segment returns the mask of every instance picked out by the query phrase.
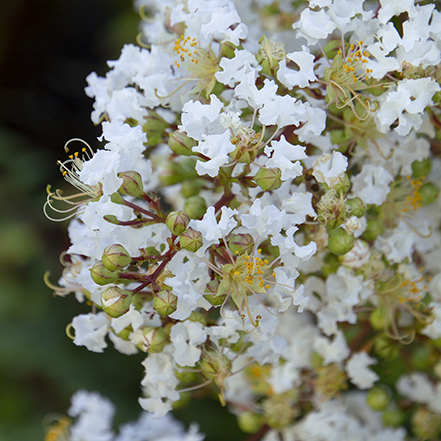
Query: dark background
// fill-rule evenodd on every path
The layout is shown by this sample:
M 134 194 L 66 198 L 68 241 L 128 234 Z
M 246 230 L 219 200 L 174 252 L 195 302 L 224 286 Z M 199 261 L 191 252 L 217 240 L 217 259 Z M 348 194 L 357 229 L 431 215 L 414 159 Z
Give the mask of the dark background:
M 66 414 L 72 394 L 78 389 L 95 390 L 108 397 L 118 406 L 115 424 L 136 419 L 140 411 L 137 399 L 140 394 L 143 354 L 127 357 L 116 352 L 110 345 L 103 354 L 90 353 L 83 347 L 76 347 L 66 335 L 65 329 L 75 315 L 91 311 L 87 304 L 79 304 L 72 295 L 65 298 L 55 297 L 43 282 L 44 271 L 51 270 L 51 282 L 56 284 L 62 269 L 57 257 L 69 246 L 66 222 L 54 223 L 44 217 L 42 209 L 46 196 L 46 185 L 73 191 L 61 178 L 56 161 L 65 159 L 64 143 L 74 137 L 85 139 L 95 150 L 99 145 L 96 139 L 102 131 L 90 121 L 93 101 L 84 94 L 85 78 L 93 70 L 103 77 L 107 71 L 106 60 L 118 59 L 123 43 L 135 42 L 138 31 L 139 16 L 128 0 L 1 0 L 0 22 L 0 441 L 44 440 L 43 421 L 53 413 Z M 238 430 L 234 418 L 214 401 L 195 401 L 188 407 L 177 412 L 177 416 L 185 421 L 197 420 L 207 435 L 207 441 L 244 439 L 245 435 Z

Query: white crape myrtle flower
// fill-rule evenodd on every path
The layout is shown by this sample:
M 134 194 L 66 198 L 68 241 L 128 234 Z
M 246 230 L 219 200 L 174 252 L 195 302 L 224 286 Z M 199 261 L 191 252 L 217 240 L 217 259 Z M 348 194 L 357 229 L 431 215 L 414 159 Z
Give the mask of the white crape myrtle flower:
M 108 399 L 104 398 L 95 392 L 88 392 L 83 390 L 79 390 L 73 395 L 68 413 L 72 417 L 77 418 L 75 422 L 70 429 L 71 434 L 69 439 L 73 441 L 111 441 L 115 438 L 112 429 L 112 421 L 115 411 L 113 404 Z
M 299 160 L 306 158 L 305 147 L 291 144 L 286 140 L 284 135 L 282 135 L 279 141 L 272 141 L 270 146 L 266 146 L 264 152 L 270 158 L 266 163 L 266 167 L 270 168 L 275 167 L 279 168 L 282 172 L 281 178 L 283 182 L 288 179 L 293 179 L 301 174 L 303 170 L 303 168 Z
M 347 169 L 348 163 L 348 159 L 341 153 L 337 151 L 333 151 L 332 154 L 325 153 L 315 160 L 313 166 L 313 171 L 312 173 L 318 182 L 324 182 L 331 188 L 342 178 L 344 174 Z
M 190 425 L 187 432 L 182 424 L 169 415 L 159 418 L 154 418 L 149 412 L 143 412 L 140 416 L 137 421 L 125 424 L 120 427 L 120 432 L 114 441 L 201 441 L 205 438 L 199 431 L 198 426 L 193 423 Z
M 352 187 L 351 191 L 353 196 L 361 198 L 366 204 L 371 204 L 380 205 L 384 203 L 390 190 L 389 184 L 394 180 L 393 176 L 391 173 L 381 166 L 376 166 L 372 164 L 365 164 L 360 173 L 352 177 Z
M 172 355 L 164 351 L 160 353 L 149 354 L 142 364 L 145 368 L 145 376 L 141 383 L 148 398 L 140 398 L 139 402 L 142 408 L 152 413 L 153 417 L 162 417 L 170 411 L 173 402 L 179 400 L 180 394 L 175 390 L 179 382 L 175 375 L 176 366 L 173 359 Z
M 243 99 L 255 110 L 259 109 L 267 102 L 271 101 L 277 92 L 278 86 L 274 81 L 267 78 L 264 80 L 264 84 L 262 88 L 258 89 L 256 85 L 256 78 L 254 72 L 249 72 L 244 74 L 239 84 L 235 88 L 234 92 L 236 97 Z
M 173 356 L 177 364 L 181 366 L 194 366 L 200 358 L 202 350 L 197 347 L 206 341 L 207 333 L 201 323 L 185 321 L 185 322 L 174 325 L 171 330 L 170 337 L 172 343 L 175 350 Z
M 394 122 L 398 119 L 399 125 L 394 129 L 399 135 L 403 136 L 408 135 L 412 129 L 418 130 L 421 126 L 423 121 L 422 114 L 427 106 L 431 106 L 433 95 L 441 89 L 439 84 L 431 78 L 408 79 L 406 78 L 398 83 L 397 90 L 388 92 L 379 109 L 375 116 L 378 128 L 381 132 L 386 133 Z
M 109 330 L 109 326 L 110 324 L 106 314 L 104 312 L 100 312 L 96 314 L 91 313 L 79 315 L 73 318 L 71 325 L 75 332 L 74 344 L 78 346 L 86 346 L 87 349 L 92 352 L 102 352 L 107 346 L 105 338 Z
M 378 381 L 379 377 L 376 373 L 369 369 L 368 366 L 376 363 L 376 360 L 371 357 L 364 351 L 357 353 L 353 353 L 349 359 L 346 364 L 346 370 L 351 381 L 354 384 L 360 389 L 367 389 L 371 388 L 376 381 Z
M 433 317 L 433 321 L 429 324 L 420 332 L 434 340 L 441 338 L 441 302 L 432 302 L 428 305 L 431 309 Z
M 421 403 L 426 404 L 431 411 L 441 414 L 441 384 L 439 383 L 434 384 L 429 380 L 428 375 L 417 372 L 409 375 L 405 375 L 400 377 L 397 383 L 397 388 L 400 393 L 414 401 Z
M 225 57 L 221 59 L 219 65 L 222 69 L 222 71 L 216 72 L 215 77 L 221 83 L 232 87 L 237 83 L 241 82 L 245 75 L 250 74 L 254 75 L 254 81 L 257 77 L 258 73 L 261 69 L 253 53 L 247 50 L 240 50 L 236 49 L 234 53 L 234 57 L 230 59 Z
M 350 350 L 348 346 L 344 335 L 342 331 L 337 330 L 334 336 L 332 341 L 326 337 L 317 337 L 313 344 L 314 349 L 323 357 L 323 364 L 326 365 L 337 362 L 341 362 L 347 358 L 350 354 Z
M 302 46 L 302 51 L 289 53 L 286 56 L 287 59 L 293 62 L 298 66 L 298 70 L 288 68 L 286 59 L 281 60 L 279 64 L 279 68 L 277 72 L 277 79 L 290 90 L 296 86 L 303 88 L 308 86 L 312 82 L 316 81 L 317 77 L 314 73 L 314 62 L 315 56 L 311 54 L 307 46 Z
M 336 26 L 329 15 L 322 9 L 315 11 L 305 7 L 300 16 L 300 20 L 293 24 L 293 28 L 297 30 L 297 35 L 305 38 L 310 46 L 316 44 L 318 40 L 325 38 L 335 30 Z

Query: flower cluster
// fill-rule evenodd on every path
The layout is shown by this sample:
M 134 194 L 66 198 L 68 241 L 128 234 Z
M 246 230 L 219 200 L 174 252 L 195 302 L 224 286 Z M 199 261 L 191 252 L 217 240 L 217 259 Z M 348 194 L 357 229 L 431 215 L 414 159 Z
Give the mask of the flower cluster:
M 313 440 L 346 439 L 375 440 L 433 439 L 441 433 L 440 375 L 441 301 L 441 203 L 438 197 L 441 180 L 441 15 L 434 2 L 341 0 L 278 1 L 244 0 L 136 0 L 144 20 L 138 46 L 127 44 L 104 78 L 90 73 L 85 93 L 94 99 L 92 122 L 101 124 L 103 148 L 95 152 L 86 144 L 68 142 L 72 155 L 59 163 L 63 175 L 80 193 L 72 195 L 49 191 L 45 211 L 50 219 L 72 219 L 68 228 L 71 245 L 61 259 L 66 267 L 57 286 L 46 280 L 58 296 L 73 292 L 81 303 L 86 299 L 91 311 L 73 318 L 69 331 L 75 344 L 101 353 L 110 342 L 123 354 L 146 353 L 140 406 L 154 418 L 165 418 L 175 404 L 183 405 L 192 391 L 216 397 L 236 415 L 241 429 L 268 441 L 279 439 Z M 85 399 L 70 412 L 81 419 L 66 423 L 61 429 L 75 441 L 85 411 L 93 419 L 94 406 Z M 158 424 L 149 416 L 126 431 Z M 89 436 L 88 440 L 114 439 L 112 435 Z M 121 434 L 117 439 L 151 439 Z M 194 429 L 187 439 L 201 439 Z

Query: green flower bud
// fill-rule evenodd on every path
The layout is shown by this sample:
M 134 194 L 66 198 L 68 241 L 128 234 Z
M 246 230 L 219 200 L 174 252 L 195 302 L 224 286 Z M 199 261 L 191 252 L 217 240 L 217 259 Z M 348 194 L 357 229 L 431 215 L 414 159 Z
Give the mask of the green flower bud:
M 284 395 L 274 395 L 266 399 L 263 403 L 263 409 L 265 418 L 269 426 L 276 429 L 281 428 L 289 424 L 292 420 L 298 413 L 298 409 L 292 406 L 292 402 L 287 395 L 283 394 Z
M 141 198 L 144 193 L 143 188 L 142 177 L 138 172 L 134 171 L 129 171 L 125 172 L 118 173 L 118 177 L 123 179 L 123 183 L 119 189 L 119 193 L 130 196 Z
M 97 261 L 90 270 L 92 280 L 97 284 L 103 286 L 110 283 L 114 283 L 118 277 L 118 272 L 111 271 L 104 265 L 103 261 Z
M 185 158 L 178 162 L 170 161 L 166 162 L 164 169 L 159 178 L 162 184 L 167 185 L 174 185 L 190 179 L 196 179 L 198 176 L 195 168 L 196 162 L 194 159 L 189 158 Z
M 437 359 L 433 355 L 433 351 L 431 350 L 431 346 L 424 345 L 420 345 L 415 347 L 411 353 L 411 360 L 415 370 L 424 371 L 429 370 L 432 364 L 433 364 L 434 358 Z
M 117 271 L 126 267 L 131 264 L 132 260 L 131 256 L 123 246 L 119 244 L 115 244 L 109 246 L 104 249 L 102 257 L 102 261 L 106 268 L 110 271 Z
M 184 209 L 188 216 L 192 219 L 201 219 L 204 215 L 206 213 L 207 207 L 205 200 L 199 196 L 193 196 L 186 200 L 184 205 Z
M 204 326 L 208 325 L 205 317 L 202 313 L 197 311 L 193 311 L 188 318 L 188 320 L 202 324 Z
M 329 231 L 328 234 L 328 250 L 332 253 L 339 256 L 344 255 L 350 251 L 353 247 L 355 242 L 355 238 L 351 235 L 341 228 L 337 228 Z
M 424 205 L 428 205 L 432 203 L 438 198 L 440 190 L 438 186 L 431 182 L 426 182 L 428 183 L 423 184 L 418 191 L 421 197 L 421 204 Z
M 397 427 L 401 426 L 404 422 L 406 418 L 406 417 L 405 413 L 397 409 L 387 409 L 383 414 L 382 418 L 384 425 L 385 425 L 389 427 Z
M 162 328 L 148 327 L 144 327 L 142 331 L 143 331 L 143 336 L 140 342 L 137 344 L 138 348 L 144 352 L 153 353 L 160 353 L 164 348 L 167 341 L 167 336 L 165 332 Z
M 369 219 L 367 222 L 367 226 L 365 231 L 364 232 L 361 237 L 364 239 L 368 241 L 372 241 L 374 240 L 385 232 L 385 227 L 383 222 L 379 219 Z
M 186 181 L 182 183 L 181 192 L 184 198 L 188 199 L 189 198 L 193 196 L 197 196 L 205 185 L 205 181 L 202 179 L 192 179 Z
M 179 369 L 175 370 L 175 375 L 179 382 L 186 384 L 191 383 L 195 383 L 198 379 L 198 374 L 199 373 L 186 370 L 182 371 L 181 373 Z
M 101 295 L 101 300 L 103 311 L 113 318 L 117 318 L 121 316 L 129 311 L 132 297 L 132 292 L 127 290 L 122 289 L 116 286 L 113 286 L 106 289 Z
M 264 423 L 262 416 L 253 412 L 249 411 L 245 411 L 240 414 L 238 418 L 238 424 L 241 430 L 246 433 L 252 434 L 257 432 L 261 428 Z
M 384 330 L 386 325 L 386 319 L 387 319 L 385 310 L 381 307 L 377 307 L 370 315 L 369 320 L 372 327 L 376 330 Z
M 436 440 L 440 434 L 441 426 L 441 415 L 434 413 L 423 407 L 418 407 L 412 416 L 411 421 L 412 425 L 412 429 L 414 433 L 418 438 L 418 440 Z
M 414 161 L 412 164 L 412 177 L 416 179 L 421 179 L 429 175 L 429 174 L 431 170 L 431 159 L 427 158 L 420 161 Z
M 391 398 L 390 394 L 387 389 L 381 386 L 374 386 L 368 393 L 366 400 L 370 408 L 376 411 L 383 411 L 387 409 L 391 402 Z
M 211 294 L 204 294 L 204 297 L 211 305 L 216 306 L 220 306 L 224 301 L 227 295 L 228 294 L 225 294 L 217 295 L 217 291 L 220 283 L 221 282 L 218 279 L 212 280 L 207 284 L 205 291 L 206 292 L 207 292 Z
M 191 252 L 195 252 L 203 245 L 203 241 L 202 234 L 198 231 L 190 227 L 179 236 L 179 241 L 181 248 Z
M 219 351 L 211 351 L 209 352 L 205 352 L 201 361 L 200 362 L 200 368 L 202 375 L 206 377 L 209 380 L 213 380 L 221 390 L 225 390 L 225 381 L 229 376 L 231 372 L 232 364 L 231 360 Z
M 339 194 L 341 190 L 345 195 L 348 192 L 351 186 L 351 182 L 349 177 L 347 173 L 344 173 L 343 177 L 339 178 L 335 185 L 333 187 Z
M 254 180 L 259 187 L 266 191 L 276 190 L 276 189 L 280 188 L 282 182 L 281 177 L 281 170 L 277 168 L 260 168 L 256 175 L 255 174 Z
M 246 233 L 247 234 L 238 234 L 231 236 L 228 240 L 228 244 L 230 251 L 234 254 L 243 254 L 247 252 L 247 251 L 251 251 L 254 245 L 254 239 L 250 234 Z
M 163 142 L 164 133 L 167 128 L 171 126 L 157 113 L 155 111 L 149 110 L 147 118 L 145 117 L 146 121 L 144 125 L 142 126 L 143 130 L 147 135 L 147 141 L 146 145 L 150 146 L 154 146 L 159 144 Z
M 154 310 L 158 312 L 161 316 L 168 316 L 177 310 L 177 296 L 173 294 L 170 290 L 164 289 L 158 293 L 154 296 L 153 305 Z
M 360 198 L 356 197 L 357 198 L 348 199 L 346 200 L 345 205 L 349 208 L 350 214 L 360 218 L 365 214 L 366 208 L 365 204 L 364 203 Z
M 175 236 L 179 236 L 183 232 L 185 231 L 190 221 L 189 216 L 185 212 L 179 211 L 173 211 L 169 213 L 166 219 L 166 224 L 169 229 Z
M 194 155 L 193 150 L 192 152 L 192 147 L 196 146 L 196 141 L 190 137 L 186 134 L 178 130 L 170 134 L 168 144 L 171 150 L 175 153 L 179 155 L 188 156 Z

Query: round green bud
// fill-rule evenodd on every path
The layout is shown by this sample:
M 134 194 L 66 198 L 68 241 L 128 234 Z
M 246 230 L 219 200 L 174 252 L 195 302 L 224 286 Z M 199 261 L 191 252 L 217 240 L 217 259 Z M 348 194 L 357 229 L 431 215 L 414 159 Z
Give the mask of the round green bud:
M 439 439 L 439 436 L 441 428 L 441 415 L 432 412 L 425 408 L 421 406 L 415 410 L 412 416 L 411 421 L 412 425 L 412 429 L 418 440 L 434 440 Z
M 361 237 L 366 240 L 368 241 L 372 241 L 374 240 L 385 232 L 385 229 L 384 222 L 379 219 L 369 219 L 367 222 L 367 226 Z
M 387 409 L 391 402 L 390 394 L 387 389 L 381 386 L 374 386 L 368 393 L 366 400 L 370 408 L 376 411 L 383 411 Z
M 229 248 L 233 254 L 243 254 L 248 251 L 251 251 L 254 245 L 254 239 L 250 234 L 246 233 L 244 234 L 236 234 L 227 239 Z
M 123 179 L 123 183 L 119 189 L 119 193 L 130 196 L 141 198 L 144 193 L 143 188 L 142 177 L 138 172 L 134 171 L 126 171 L 128 172 L 118 173 L 118 177 Z
M 329 231 L 328 234 L 328 248 L 329 252 L 339 256 L 345 255 L 347 253 L 353 248 L 355 242 L 355 238 L 351 235 L 341 228 L 337 228 Z
M 261 189 L 265 191 L 269 191 L 279 189 L 282 183 L 281 176 L 281 170 L 277 168 L 260 168 L 256 175 L 255 174 L 254 180 Z
M 405 413 L 399 410 L 395 409 L 387 409 L 383 414 L 382 418 L 384 425 L 385 425 L 389 427 L 397 427 L 401 426 L 404 422 L 406 418 L 406 417 Z
M 102 259 L 104 266 L 110 271 L 117 271 L 126 267 L 131 264 L 132 260 L 131 256 L 123 246 L 119 244 L 114 244 L 105 248 L 103 252 Z
M 164 164 L 163 170 L 159 177 L 160 181 L 163 185 L 174 185 L 185 181 L 191 179 L 196 179 L 198 176 L 195 168 L 196 160 L 189 158 L 184 158 L 179 161 L 169 161 Z
M 246 433 L 252 434 L 257 432 L 261 428 L 263 424 L 263 420 L 262 416 L 253 412 L 249 411 L 245 411 L 240 414 L 238 418 L 238 424 L 241 430 Z
M 205 181 L 202 179 L 190 179 L 182 183 L 181 190 L 180 190 L 183 197 L 187 199 L 193 196 L 197 196 L 201 190 L 205 185 Z
M 421 204 L 424 205 L 428 205 L 432 203 L 438 198 L 440 190 L 438 186 L 435 184 L 431 182 L 426 182 L 428 183 L 423 184 L 419 190 L 418 191 L 421 197 Z
M 103 286 L 110 283 L 114 283 L 118 277 L 118 272 L 111 271 L 104 265 L 103 261 L 97 261 L 90 270 L 92 280 L 97 284 Z
M 142 127 L 144 132 L 147 134 L 147 140 L 146 145 L 151 146 L 155 146 L 163 142 L 164 132 L 170 125 L 156 112 L 149 110 L 148 115 L 145 119 L 146 121 Z
M 415 370 L 424 371 L 430 369 L 433 359 L 433 355 L 431 349 L 430 351 L 430 347 L 422 344 L 415 347 L 411 353 L 410 357 Z
M 117 318 L 123 315 L 129 311 L 132 297 L 132 292 L 127 290 L 122 289 L 116 286 L 113 286 L 106 289 L 101 295 L 101 300 L 103 311 L 113 318 Z
M 184 209 L 186 214 L 192 219 L 201 219 L 204 215 L 206 213 L 207 207 L 205 200 L 199 196 L 193 196 L 186 200 L 184 205 Z
M 412 174 L 413 178 L 418 179 L 426 177 L 430 173 L 431 169 L 431 159 L 427 158 L 420 161 L 414 161 L 411 166 L 412 168 L 413 173 Z
M 167 226 L 174 236 L 178 236 L 187 229 L 190 220 L 189 216 L 185 212 L 181 211 L 171 211 L 167 217 L 165 222 Z
M 369 320 L 372 327 L 376 330 L 383 330 L 385 329 L 386 321 L 386 314 L 384 309 L 379 307 L 376 308 L 370 315 Z
M 191 252 L 196 252 L 203 244 L 203 240 L 202 233 L 190 227 L 179 236 L 179 242 L 181 248 Z
M 153 307 L 156 312 L 163 316 L 168 316 L 177 310 L 177 296 L 173 294 L 170 290 L 164 289 L 155 295 L 153 301 Z
M 343 193 L 344 194 L 348 193 L 349 190 L 351 186 L 351 182 L 349 177 L 347 173 L 344 173 L 343 177 L 339 178 L 335 185 L 334 184 L 333 189 L 337 191 L 339 194 L 341 190 Z
M 165 332 L 162 328 L 148 327 L 144 327 L 142 331 L 143 331 L 143 336 L 139 343 L 137 344 L 138 348 L 144 352 L 153 353 L 160 353 L 164 348 L 167 341 L 167 336 Z
M 194 155 L 193 150 L 192 152 L 192 147 L 196 146 L 196 141 L 191 138 L 186 134 L 178 130 L 170 134 L 168 144 L 171 150 L 175 153 L 179 155 L 188 156 Z
M 202 324 L 204 326 L 208 325 L 205 317 L 202 313 L 197 311 L 193 311 L 188 318 L 188 320 Z
M 349 209 L 350 214 L 360 218 L 365 214 L 366 208 L 365 204 L 364 203 L 360 198 L 356 197 L 351 199 L 346 200 L 345 205 L 350 208 Z

